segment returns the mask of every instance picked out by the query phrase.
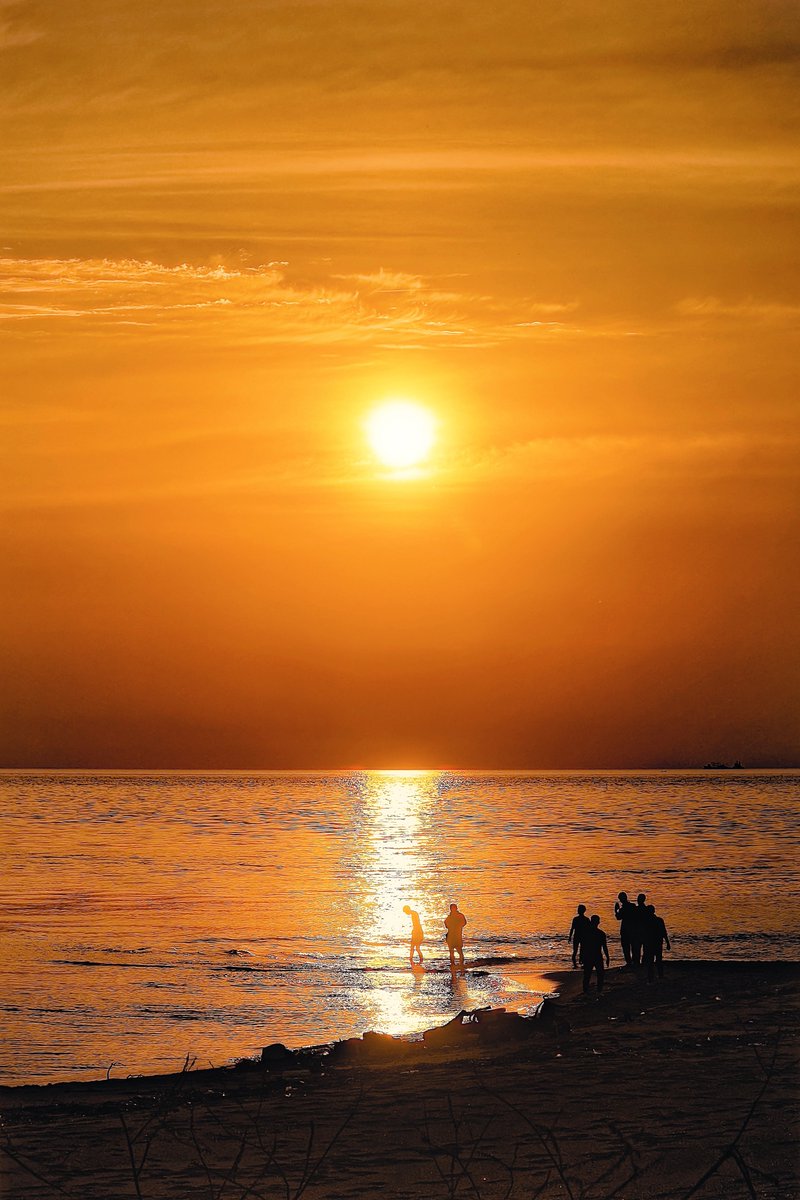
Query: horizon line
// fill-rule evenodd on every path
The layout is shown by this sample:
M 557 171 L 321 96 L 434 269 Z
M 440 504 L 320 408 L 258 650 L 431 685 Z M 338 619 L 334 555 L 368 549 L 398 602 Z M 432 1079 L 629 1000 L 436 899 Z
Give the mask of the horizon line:
M 395 774 L 431 774 L 454 773 L 489 774 L 622 773 L 652 771 L 725 772 L 744 773 L 756 771 L 788 771 L 800 770 L 800 763 L 791 763 L 743 765 L 721 764 L 715 762 L 706 764 L 687 763 L 675 765 L 629 765 L 609 767 L 568 766 L 560 767 L 512 766 L 470 766 L 453 764 L 437 766 L 370 766 L 359 764 L 322 767 L 215 767 L 189 766 L 183 767 L 103 766 L 0 766 L 0 773 L 56 773 L 205 774 L 227 775 L 238 774 L 314 774 L 325 775 L 346 773 Z

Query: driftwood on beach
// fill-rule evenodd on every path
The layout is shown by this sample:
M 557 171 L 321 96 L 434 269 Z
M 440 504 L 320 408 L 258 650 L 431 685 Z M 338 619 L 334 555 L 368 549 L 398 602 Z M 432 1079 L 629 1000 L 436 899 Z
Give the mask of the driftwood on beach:
M 354 1063 L 387 1062 L 409 1058 L 430 1051 L 471 1049 L 517 1043 L 533 1037 L 545 1030 L 552 1030 L 557 1023 L 555 1005 L 545 999 L 529 1017 L 515 1011 L 487 1006 L 473 1010 L 462 1010 L 444 1024 L 424 1031 L 420 1041 L 367 1030 L 363 1035 L 301 1050 L 291 1050 L 281 1043 L 274 1043 L 263 1048 L 258 1064 L 269 1071 L 302 1070 L 319 1071 L 326 1062 L 333 1066 Z M 240 1068 L 255 1064 L 254 1060 L 241 1060 Z

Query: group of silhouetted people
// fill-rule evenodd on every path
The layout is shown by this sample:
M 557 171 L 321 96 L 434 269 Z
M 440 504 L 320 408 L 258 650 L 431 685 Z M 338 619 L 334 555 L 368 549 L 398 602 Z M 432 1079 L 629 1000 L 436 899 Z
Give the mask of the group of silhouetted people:
M 653 982 L 656 973 L 663 979 L 663 949 L 671 950 L 671 945 L 664 920 L 656 914 L 655 906 L 647 903 L 646 893 L 639 893 L 636 904 L 630 903 L 626 892 L 620 891 L 614 905 L 614 914 L 620 925 L 620 942 L 626 965 L 633 968 L 645 966 L 648 982 Z M 592 974 L 596 976 L 597 995 L 603 991 L 605 969 L 610 963 L 607 935 L 600 925 L 601 918 L 597 913 L 587 918 L 585 905 L 579 903 L 568 934 L 568 939 L 572 947 L 572 964 L 575 969 L 580 964 L 583 969 L 583 992 L 589 991 Z M 451 971 L 455 972 L 457 956 L 459 970 L 464 971 L 463 932 L 467 920 L 454 901 L 444 922 Z M 403 911 L 411 920 L 409 959 L 412 966 L 421 966 L 424 961 L 422 950 L 424 932 L 418 911 L 405 904 Z
M 583 991 L 588 993 L 592 972 L 596 973 L 597 989 L 598 995 L 602 992 L 604 980 L 604 968 L 609 965 L 609 953 L 606 933 L 600 927 L 600 915 L 594 914 L 590 919 L 585 916 L 586 909 L 585 905 L 579 905 L 570 929 L 569 938 L 573 947 L 572 957 L 573 967 L 577 967 L 579 958 L 583 969 Z
M 639 893 L 636 904 L 630 903 L 626 892 L 621 891 L 614 905 L 614 914 L 620 925 L 620 942 L 626 965 L 635 968 L 641 966 L 646 968 L 648 982 L 653 982 L 657 970 L 658 978 L 663 978 L 663 949 L 671 950 L 671 946 L 665 922 L 656 912 L 655 906 L 647 903 L 646 893 Z M 606 934 L 600 927 L 600 916 L 596 914 L 587 919 L 585 905 L 579 904 L 567 938 L 572 946 L 572 965 L 577 968 L 579 960 L 583 968 L 583 991 L 588 993 L 593 970 L 596 975 L 598 995 L 602 992 L 605 967 L 609 965 L 609 954 Z
M 459 969 L 464 971 L 463 930 L 467 923 L 466 917 L 460 912 L 456 903 L 451 903 L 448 915 L 444 921 L 445 931 L 445 940 L 448 948 L 451 971 L 456 972 L 456 955 L 459 960 Z M 418 912 L 412 909 L 409 905 L 404 905 L 403 912 L 410 917 L 412 922 L 409 959 L 413 967 L 415 952 L 420 966 L 424 961 L 421 947 L 424 940 L 424 933 Z

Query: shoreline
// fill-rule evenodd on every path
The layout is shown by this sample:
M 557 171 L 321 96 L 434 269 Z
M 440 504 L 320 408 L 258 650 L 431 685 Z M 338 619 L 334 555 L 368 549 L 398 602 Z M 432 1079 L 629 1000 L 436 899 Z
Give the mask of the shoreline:
M 409 1200 L 471 1193 L 486 1200 L 583 1195 L 592 1200 L 679 1200 L 704 1179 L 698 1196 L 723 1200 L 795 1200 L 800 1193 L 798 1060 L 800 1052 L 800 963 L 714 961 L 669 962 L 664 979 L 650 985 L 624 968 L 610 968 L 603 998 L 582 997 L 580 971 L 551 972 L 560 997 L 546 1002 L 546 1018 L 529 1018 L 522 1037 L 485 1044 L 477 1039 L 443 1048 L 399 1038 L 390 1055 L 335 1055 L 311 1048 L 266 1062 L 155 1076 L 0 1088 L 0 1193 L 21 1200 L 44 1200 L 60 1191 L 89 1200 L 168 1200 L 225 1195 L 274 1196 L 301 1192 L 310 1200 L 354 1200 L 384 1193 Z
M 242 1055 L 220 1065 L 106 1078 L 59 1080 L 37 1083 L 0 1084 L 0 1112 L 4 1101 L 28 1092 L 35 1096 L 45 1093 L 94 1091 L 100 1089 L 128 1091 L 134 1088 L 165 1085 L 179 1078 L 206 1079 L 223 1078 L 259 1063 L 258 1056 Z M 717 972 L 723 975 L 750 974 L 762 971 L 800 977 L 800 960 L 752 960 L 672 959 L 665 962 L 665 978 L 648 985 L 642 969 L 634 971 L 616 964 L 606 969 L 606 987 L 599 1004 L 605 1004 L 620 985 L 650 990 L 657 996 L 659 987 L 669 983 L 674 973 Z M 541 967 L 537 969 L 534 960 L 503 958 L 499 962 L 495 959 L 478 959 L 467 966 L 467 973 L 473 969 L 482 970 L 488 965 L 502 965 L 507 979 L 519 984 L 522 994 L 550 1001 L 557 1006 L 582 1000 L 582 969 Z M 285 1048 L 288 1055 L 308 1056 L 353 1039 L 351 1034 L 317 1043 Z M 409 1046 L 422 1046 L 423 1029 L 401 1034 L 379 1034 Z M 553 981 L 554 987 L 546 991 L 527 985 L 526 974 L 537 981 Z M 593 978 L 587 1004 L 597 1000 Z M 518 960 L 522 968 L 518 973 L 510 971 Z M 524 1021 L 533 1019 L 532 1015 L 523 1015 Z M 443 966 L 438 973 L 447 974 Z

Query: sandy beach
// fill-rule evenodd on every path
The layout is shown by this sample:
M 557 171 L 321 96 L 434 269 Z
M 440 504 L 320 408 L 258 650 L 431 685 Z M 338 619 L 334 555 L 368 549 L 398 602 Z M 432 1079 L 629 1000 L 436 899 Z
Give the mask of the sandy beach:
M 84 1084 L 0 1089 L 2 1117 L 2 1197 L 17 1200 L 64 1195 L 86 1198 L 300 1197 L 433 1196 L 610 1198 L 751 1197 L 796 1200 L 800 1192 L 797 1147 L 800 968 L 795 963 L 669 963 L 665 980 L 650 985 L 620 968 L 610 971 L 602 1000 L 581 996 L 579 972 L 554 976 L 560 994 L 543 1015 L 493 1043 L 465 1034 L 460 1045 L 436 1049 L 422 1043 L 398 1044 L 389 1051 L 289 1056 L 283 1063 Z

